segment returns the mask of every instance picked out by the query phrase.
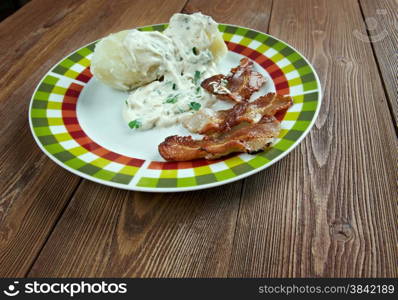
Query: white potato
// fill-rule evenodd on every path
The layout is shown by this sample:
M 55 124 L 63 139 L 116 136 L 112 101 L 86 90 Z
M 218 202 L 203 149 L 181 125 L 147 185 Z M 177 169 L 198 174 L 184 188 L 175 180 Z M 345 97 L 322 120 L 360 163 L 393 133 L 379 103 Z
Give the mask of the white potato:
M 129 31 L 126 30 L 107 36 L 97 43 L 95 49 L 91 63 L 91 71 L 95 77 L 104 83 L 114 88 L 122 90 L 128 90 L 137 84 L 137 74 L 134 70 L 134 64 L 128 50 L 124 47 L 123 42 Z
M 158 32 L 141 32 L 137 30 L 126 30 L 108 36 L 104 38 L 96 45 L 91 64 L 91 70 L 95 77 L 104 83 L 114 88 L 122 90 L 129 90 L 153 81 L 160 77 L 165 68 L 164 65 L 168 58 L 175 56 L 172 42 L 169 38 Z

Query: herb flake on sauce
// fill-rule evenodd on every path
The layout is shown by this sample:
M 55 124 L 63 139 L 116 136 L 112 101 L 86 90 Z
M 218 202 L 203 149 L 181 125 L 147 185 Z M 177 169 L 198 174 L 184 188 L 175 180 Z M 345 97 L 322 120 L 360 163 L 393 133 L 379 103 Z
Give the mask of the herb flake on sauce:
M 137 129 L 141 127 L 141 122 L 138 120 L 134 120 L 130 122 L 128 123 L 130 124 L 128 124 L 131 129 Z
M 197 102 L 191 102 L 189 105 L 190 109 L 197 111 L 201 108 L 201 104 Z

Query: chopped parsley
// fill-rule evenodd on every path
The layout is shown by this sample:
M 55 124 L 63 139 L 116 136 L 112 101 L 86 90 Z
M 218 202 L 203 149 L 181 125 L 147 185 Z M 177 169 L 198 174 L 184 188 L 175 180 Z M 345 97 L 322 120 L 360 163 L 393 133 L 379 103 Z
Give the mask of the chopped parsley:
M 179 96 L 177 95 L 173 95 L 175 96 L 169 96 L 165 102 L 166 103 L 173 104 L 177 102 L 178 101 L 177 97 Z
M 125 99 L 125 104 L 128 105 L 127 99 L 126 101 Z
M 193 110 L 197 111 L 201 108 L 201 104 L 197 102 L 192 102 L 189 104 L 189 108 Z
M 178 89 L 177 88 L 176 84 L 174 83 L 173 82 L 172 89 L 174 90 Z
M 197 87 L 196 90 L 196 94 L 199 94 L 200 92 L 200 87 Z
M 135 129 L 140 128 L 142 124 L 141 123 L 139 120 L 134 120 L 130 122 L 129 121 L 128 125 L 131 129 Z
M 198 55 L 199 54 L 197 49 L 198 48 L 194 47 L 193 46 L 192 51 L 194 55 Z
M 195 71 L 194 76 L 194 84 L 197 85 L 201 77 L 201 72 L 199 71 Z

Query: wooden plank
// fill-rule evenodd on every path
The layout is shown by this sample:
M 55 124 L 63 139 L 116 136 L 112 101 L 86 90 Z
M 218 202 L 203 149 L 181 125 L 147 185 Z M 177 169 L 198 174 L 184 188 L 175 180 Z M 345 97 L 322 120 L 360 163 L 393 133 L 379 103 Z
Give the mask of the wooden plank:
M 86 180 L 77 192 L 33 267 L 30 276 L 78 277 L 82 276 L 107 277 L 140 277 L 221 276 L 226 274 L 241 188 L 241 184 L 232 184 L 227 187 L 217 188 L 201 192 L 169 194 L 133 193 L 97 185 Z
M 69 14 L 73 14 L 75 9 L 84 3 L 84 1 L 74 0 L 58 0 L 55 6 L 53 0 L 32 0 L 16 12 L 10 17 L 0 23 L 0 39 L 2 47 L 0 47 L 0 57 L 4 58 L 0 62 L 0 71 L 2 75 L 7 72 L 9 67 L 14 64 L 19 59 L 24 56 L 27 51 L 46 33 Z
M 181 9 L 185 2 L 184 0 L 162 1 L 118 1 L 117 5 L 105 0 L 94 0 L 84 2 L 60 19 L 45 16 L 47 9 L 36 5 L 49 5 L 44 1 L 36 2 L 22 9 L 28 11 L 17 14 L 0 25 L 0 32 L 4 33 L 15 23 L 17 27 L 29 27 L 31 22 L 38 31 L 47 24 L 48 29 L 33 43 L 28 42 L 23 55 L 14 56 L 12 51 L 7 53 L 3 60 L 11 59 L 13 63 L 9 64 L 7 70 L 0 79 L 0 166 L 0 229 L 0 276 L 23 276 L 27 273 L 63 209 L 78 185 L 80 178 L 65 171 L 49 161 L 34 143 L 30 133 L 27 116 L 30 97 L 37 83 L 53 64 L 73 50 L 108 33 L 145 24 L 167 21 L 170 15 L 177 9 Z M 41 12 L 43 23 L 26 18 L 27 23 L 23 24 L 18 16 L 35 15 L 34 9 Z M 65 11 L 64 2 L 59 2 L 59 11 Z M 36 39 L 34 35 L 28 35 L 28 39 Z M 51 15 L 55 10 L 49 9 Z M 16 34 L 15 39 L 22 37 Z
M 397 73 L 398 67 L 398 1 L 394 0 L 360 0 L 360 4 L 367 24 L 368 33 L 370 34 L 370 41 L 372 42 L 378 64 L 381 72 L 390 105 L 396 126 L 398 126 L 398 77 Z M 355 33 L 358 38 L 365 42 L 370 42 L 365 33 L 358 31 Z
M 165 277 L 221 277 L 227 274 L 242 185 L 241 181 L 217 188 L 207 190 L 184 193 L 165 194 L 133 193 L 97 185 L 84 180 L 48 241 L 28 276 L 64 276 Z M 247 9 L 242 9 L 242 3 L 238 0 L 228 2 L 228 6 L 224 6 L 224 0 L 215 1 L 190 1 L 185 10 L 190 12 L 199 10 L 214 17 L 218 22 L 236 23 L 266 31 L 272 1 L 251 1 Z M 258 10 L 262 11 L 261 18 L 255 16 Z
M 365 27 L 357 1 L 280 0 L 274 2 L 270 26 L 270 33 L 296 47 L 313 62 L 320 75 L 324 96 L 320 114 L 310 134 L 297 149 L 284 159 L 269 169 L 246 180 L 239 213 L 229 276 L 284 277 L 398 277 L 397 229 L 397 144 L 384 93 L 370 44 L 364 43 L 353 37 L 354 28 L 365 33 Z
M 18 77 L 18 72 L 13 72 L 9 69 L 20 60 L 27 64 L 26 53 L 38 40 L 66 15 L 78 7 L 77 1 L 60 1 L 57 8 L 49 6 L 49 1 L 33 1 L 0 24 L 0 37 L 2 45 L 0 52 L 1 57 L 0 68 L 2 74 L 6 74 L 0 81 L 0 133 L 0 235 L 0 276 L 24 276 L 39 252 L 53 226 L 78 183 L 80 179 L 63 170 L 54 167 L 53 163 L 48 160 L 36 146 L 31 136 L 27 120 L 27 112 L 30 96 L 33 91 L 33 87 L 30 83 L 26 87 L 7 82 L 14 95 L 4 93 L 5 84 L 3 78 L 9 75 L 11 79 Z M 34 74 L 34 66 L 30 66 L 29 70 L 33 76 L 25 78 L 25 82 L 35 81 L 42 75 Z

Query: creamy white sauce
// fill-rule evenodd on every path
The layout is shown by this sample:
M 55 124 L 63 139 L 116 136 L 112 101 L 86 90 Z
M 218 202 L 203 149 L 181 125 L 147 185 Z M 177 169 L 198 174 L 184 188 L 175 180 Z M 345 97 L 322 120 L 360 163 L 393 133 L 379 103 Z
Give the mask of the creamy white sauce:
M 132 30 L 125 38 L 123 42 L 125 47 L 140 60 L 140 71 L 147 76 L 154 76 L 157 80 L 133 90 L 127 100 L 123 112 L 123 117 L 132 129 L 144 130 L 156 127 L 166 127 L 180 122 L 202 108 L 209 107 L 217 100 L 214 96 L 204 91 L 200 86 L 202 80 L 218 73 L 215 61 L 226 53 L 226 48 L 221 39 L 221 35 L 218 30 L 216 22 L 211 18 L 200 13 L 190 15 L 176 14 L 171 18 L 169 27 L 163 33 L 143 32 Z

